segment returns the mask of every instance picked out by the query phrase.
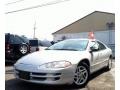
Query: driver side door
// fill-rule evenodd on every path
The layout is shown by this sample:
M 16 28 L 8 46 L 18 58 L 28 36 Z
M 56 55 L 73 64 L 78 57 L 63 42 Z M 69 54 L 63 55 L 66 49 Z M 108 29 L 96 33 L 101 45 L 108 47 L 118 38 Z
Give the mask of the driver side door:
M 91 53 L 90 51 L 91 57 L 91 72 L 93 72 L 99 69 L 98 65 L 99 61 L 99 46 L 97 42 L 95 41 L 91 41 L 90 43 L 90 47 Z M 91 49 L 92 48 L 94 49 Z

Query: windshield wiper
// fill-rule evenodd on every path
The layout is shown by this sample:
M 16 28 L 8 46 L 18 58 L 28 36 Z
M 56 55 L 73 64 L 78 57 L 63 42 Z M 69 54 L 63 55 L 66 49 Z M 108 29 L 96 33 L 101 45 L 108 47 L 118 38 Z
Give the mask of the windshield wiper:
M 52 50 L 48 48 L 47 48 L 44 50 Z
M 55 50 L 66 50 L 75 51 L 79 51 L 75 49 L 52 49 Z
M 44 50 L 66 50 L 73 51 L 77 51 L 79 50 L 73 49 L 51 49 L 47 48 Z

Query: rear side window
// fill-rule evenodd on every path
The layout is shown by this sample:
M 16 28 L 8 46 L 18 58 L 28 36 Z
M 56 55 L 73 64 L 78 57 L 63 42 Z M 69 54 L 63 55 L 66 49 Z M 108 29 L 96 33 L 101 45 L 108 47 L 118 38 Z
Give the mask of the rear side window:
M 8 43 L 9 41 L 9 35 L 5 35 L 5 43 Z
M 14 35 L 10 35 L 9 42 L 12 44 L 14 44 Z
M 29 40 L 27 38 L 21 37 L 19 38 L 25 43 L 29 43 Z
M 22 39 L 19 37 L 15 35 L 11 35 L 10 38 L 10 43 L 13 44 L 18 44 L 23 43 Z

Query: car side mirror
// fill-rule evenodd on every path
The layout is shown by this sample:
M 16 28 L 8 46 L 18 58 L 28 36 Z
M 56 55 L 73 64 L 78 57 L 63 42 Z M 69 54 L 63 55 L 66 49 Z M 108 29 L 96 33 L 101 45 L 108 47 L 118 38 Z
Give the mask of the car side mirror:
M 98 51 L 99 48 L 97 46 L 94 46 L 90 47 L 90 49 L 91 53 L 93 51 Z

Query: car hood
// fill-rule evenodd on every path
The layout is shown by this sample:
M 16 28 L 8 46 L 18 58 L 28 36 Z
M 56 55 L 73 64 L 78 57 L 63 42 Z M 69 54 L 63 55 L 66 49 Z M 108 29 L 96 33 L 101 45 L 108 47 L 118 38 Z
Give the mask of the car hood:
M 82 58 L 85 57 L 87 53 L 85 52 L 87 51 L 72 51 L 58 50 L 42 50 L 44 51 L 40 51 L 29 54 L 23 57 L 17 61 L 17 63 L 28 64 L 36 65 L 40 65 L 46 63 L 55 61 L 59 61 L 64 60 L 69 61 L 73 63 L 75 63 L 78 58 L 79 61 L 81 57 Z

